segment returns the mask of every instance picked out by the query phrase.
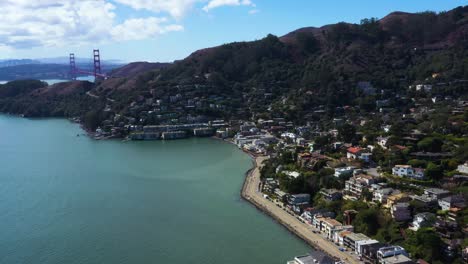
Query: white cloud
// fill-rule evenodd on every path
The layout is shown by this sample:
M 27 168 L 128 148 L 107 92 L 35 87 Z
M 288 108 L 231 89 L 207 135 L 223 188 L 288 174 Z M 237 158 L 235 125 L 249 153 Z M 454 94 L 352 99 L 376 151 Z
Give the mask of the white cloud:
M 137 40 L 144 39 L 166 33 L 170 31 L 180 31 L 184 29 L 181 25 L 173 24 L 165 24 L 168 20 L 165 18 L 161 18 L 151 17 L 149 18 L 144 18 L 128 19 L 123 23 L 117 26 L 112 29 L 111 34 L 113 38 L 120 41 L 131 40 Z
M 180 18 L 188 12 L 193 6 L 197 2 L 201 2 L 205 0 L 115 0 L 115 2 L 132 7 L 134 9 L 139 10 L 143 9 L 158 13 L 165 12 L 176 18 Z
M 255 4 L 249 0 L 212 0 L 208 2 L 208 4 L 203 7 L 203 10 L 207 12 L 212 9 L 224 6 L 250 6 L 255 7 Z
M 42 46 L 47 47 L 53 47 L 71 45 L 80 45 L 94 43 L 100 43 L 108 41 L 131 40 L 149 38 L 172 31 L 182 31 L 182 26 L 175 24 L 169 23 L 167 19 L 152 17 L 146 18 L 128 19 L 119 24 L 116 21 L 115 6 L 104 0 L 38 0 L 34 1 L 24 0 L 0 0 L 2 11 L 0 18 L 0 43 L 5 47 L 10 47 L 18 49 Z
M 115 41 L 140 40 L 150 38 L 173 31 L 180 31 L 184 28 L 177 21 L 193 8 L 198 7 L 206 11 L 223 6 L 245 6 L 256 7 L 252 0 L 0 0 L 1 13 L 0 18 L 0 49 L 18 49 L 38 47 L 54 47 L 75 46 Z M 146 10 L 157 14 L 157 16 L 124 18 L 118 16 L 117 3 L 128 6 L 135 10 Z

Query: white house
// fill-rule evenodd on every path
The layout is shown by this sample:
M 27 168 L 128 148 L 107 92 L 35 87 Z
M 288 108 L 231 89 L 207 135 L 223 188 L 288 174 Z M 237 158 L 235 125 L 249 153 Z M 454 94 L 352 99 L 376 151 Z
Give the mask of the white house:
M 338 177 L 350 176 L 352 175 L 354 170 L 355 170 L 355 167 L 351 166 L 347 166 L 349 167 L 335 168 L 334 176 L 340 178 Z
M 425 213 L 420 213 L 415 215 L 411 224 L 411 229 L 415 231 L 416 231 L 420 228 L 425 227 L 427 227 L 434 223 L 434 222 L 436 218 L 434 214 L 427 212 L 423 212 Z
M 420 168 L 414 168 L 410 165 L 395 165 L 392 169 L 392 174 L 401 177 L 407 177 L 417 179 L 423 179 L 424 177 L 424 169 Z
M 452 207 L 463 207 L 465 206 L 465 202 L 463 196 L 461 195 L 454 195 L 446 197 L 445 197 L 438 200 L 438 204 L 442 210 L 448 210 Z
M 461 173 L 468 174 L 468 162 L 467 160 L 464 164 L 460 165 L 457 167 L 457 171 Z
M 390 137 L 377 137 L 377 144 L 383 148 L 383 149 L 387 149 L 387 145 L 389 138 Z
M 381 189 L 375 190 L 373 193 L 373 201 L 378 202 L 382 204 L 386 202 L 388 196 L 394 192 L 394 189 L 390 188 L 383 188 Z

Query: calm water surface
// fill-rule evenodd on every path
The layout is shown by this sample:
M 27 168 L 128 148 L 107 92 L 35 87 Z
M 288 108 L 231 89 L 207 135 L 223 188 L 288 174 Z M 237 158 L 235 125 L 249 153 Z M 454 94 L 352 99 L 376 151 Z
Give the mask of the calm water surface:
M 52 85 L 57 83 L 66 82 L 70 81 L 71 80 L 59 79 L 47 79 L 43 80 L 40 80 L 49 84 L 47 85 Z M 76 78 L 78 79 L 76 80 L 87 81 L 94 82 L 94 76 L 81 76 Z M 0 80 L 0 84 L 4 84 L 10 81 Z
M 177 264 L 198 263 L 202 264 L 273 263 L 284 263 L 295 255 L 307 253 L 308 247 L 270 219 L 240 199 L 239 194 L 245 172 L 251 165 L 250 158 L 233 146 L 212 139 L 193 139 L 165 142 L 160 141 L 146 142 L 95 141 L 83 136 L 75 136 L 82 133 L 78 126 L 65 120 L 33 120 L 4 116 L 0 116 L 0 263 L 68 263 L 101 263 L 166 263 Z

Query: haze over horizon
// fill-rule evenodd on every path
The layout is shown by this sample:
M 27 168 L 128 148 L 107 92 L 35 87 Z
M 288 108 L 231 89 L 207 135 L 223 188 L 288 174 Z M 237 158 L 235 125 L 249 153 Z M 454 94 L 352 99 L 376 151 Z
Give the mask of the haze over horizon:
M 0 59 L 21 58 L 35 59 L 47 57 L 62 57 L 73 51 L 77 57 L 90 58 L 93 48 L 100 48 L 102 58 L 107 60 L 167 62 L 182 59 L 198 49 L 215 46 L 235 41 L 248 41 L 263 38 L 269 33 L 280 36 L 302 27 L 314 26 L 316 27 L 339 22 L 359 23 L 362 18 L 376 17 L 381 18 L 394 11 L 414 12 L 431 11 L 439 12 L 449 10 L 468 2 L 462 0 L 444 1 L 430 1 L 416 0 L 411 2 L 400 0 L 390 2 L 358 1 L 342 1 L 334 0 L 317 3 L 310 1 L 294 1 L 294 5 L 264 0 L 86 0 L 79 1 L 53 0 L 42 0 L 32 3 L 26 0 L 12 1 L 0 0 L 5 15 L 0 18 Z

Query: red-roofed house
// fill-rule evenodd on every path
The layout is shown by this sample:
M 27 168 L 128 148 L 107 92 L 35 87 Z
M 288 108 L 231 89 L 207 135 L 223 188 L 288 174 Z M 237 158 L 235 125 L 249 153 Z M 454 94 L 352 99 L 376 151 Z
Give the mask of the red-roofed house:
M 362 160 L 366 162 L 369 162 L 372 155 L 371 153 L 367 152 L 363 149 L 359 147 L 351 147 L 347 149 L 347 158 L 350 159 L 358 159 Z

